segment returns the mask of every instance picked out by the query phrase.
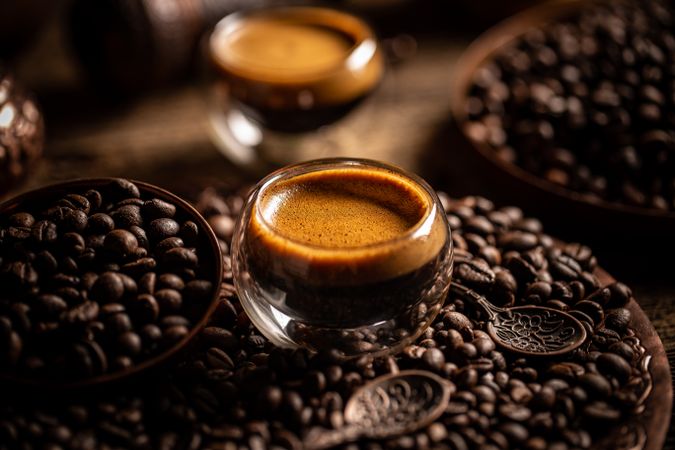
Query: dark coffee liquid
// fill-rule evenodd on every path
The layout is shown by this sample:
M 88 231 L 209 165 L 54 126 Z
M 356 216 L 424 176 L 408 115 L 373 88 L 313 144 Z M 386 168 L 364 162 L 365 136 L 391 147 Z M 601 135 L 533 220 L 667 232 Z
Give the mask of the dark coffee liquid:
M 273 306 L 293 319 L 316 326 L 330 328 L 354 328 L 371 324 L 399 316 L 404 316 L 406 309 L 411 309 L 424 297 L 423 293 L 430 290 L 434 284 L 441 262 L 438 256 L 426 264 L 411 272 L 389 280 L 352 286 L 326 285 L 311 285 L 305 278 L 292 276 L 282 276 L 271 273 L 266 267 L 254 264 L 251 268 L 251 274 L 263 286 L 273 286 L 284 291 L 286 295 L 284 300 Z
M 270 108 L 265 106 L 251 105 L 232 99 L 238 108 L 244 111 L 246 115 L 261 125 L 270 130 L 288 133 L 305 132 L 314 130 L 322 126 L 335 122 L 346 115 L 355 108 L 367 97 L 367 93 L 356 98 L 332 105 L 318 105 L 310 109 L 305 109 L 298 107 Z

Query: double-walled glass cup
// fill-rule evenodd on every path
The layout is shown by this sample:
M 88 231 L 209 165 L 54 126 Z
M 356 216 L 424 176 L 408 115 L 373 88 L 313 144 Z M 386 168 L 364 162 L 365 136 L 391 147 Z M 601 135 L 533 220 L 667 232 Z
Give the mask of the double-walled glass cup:
M 376 161 L 340 158 L 317 160 L 286 167 L 267 176 L 253 190 L 236 225 L 232 243 L 234 281 L 241 303 L 256 327 L 275 344 L 284 347 L 304 347 L 318 351 L 329 351 L 347 358 L 367 353 L 383 354 L 397 351 L 417 338 L 429 325 L 441 308 L 450 285 L 452 269 L 452 239 L 444 210 L 436 194 L 425 181 L 415 175 Z M 394 222 L 406 224 L 392 232 Z
M 276 167 L 322 156 L 334 156 L 339 146 L 328 130 L 339 123 L 378 87 L 384 72 L 384 56 L 373 30 L 361 19 L 345 12 L 324 7 L 306 6 L 285 6 L 250 10 L 229 15 L 216 25 L 208 41 L 208 53 L 211 69 L 208 93 L 212 139 L 220 150 L 234 163 L 258 171 L 268 167 Z

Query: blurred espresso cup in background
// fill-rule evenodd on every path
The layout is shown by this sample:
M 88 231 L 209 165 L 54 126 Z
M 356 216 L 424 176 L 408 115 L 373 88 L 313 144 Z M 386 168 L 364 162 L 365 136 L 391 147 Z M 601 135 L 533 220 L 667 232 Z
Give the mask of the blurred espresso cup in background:
M 217 24 L 208 42 L 209 59 L 212 67 L 209 85 L 210 114 L 214 143 L 236 164 L 253 168 L 268 168 L 319 156 L 329 156 L 321 142 L 321 129 L 338 121 L 351 111 L 379 85 L 384 69 L 383 56 L 373 32 L 361 19 L 341 11 L 320 7 L 278 7 L 231 14 Z

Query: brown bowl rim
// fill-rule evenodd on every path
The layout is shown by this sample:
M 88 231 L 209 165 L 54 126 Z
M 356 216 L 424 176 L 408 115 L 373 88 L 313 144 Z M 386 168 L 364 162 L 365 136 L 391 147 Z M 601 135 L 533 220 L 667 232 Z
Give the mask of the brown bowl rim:
M 556 185 L 516 165 L 499 158 L 492 147 L 484 143 L 473 140 L 466 132 L 464 126 L 468 122 L 464 108 L 473 76 L 480 67 L 493 60 L 495 55 L 532 29 L 563 18 L 580 11 L 591 4 L 612 4 L 612 0 L 553 0 L 543 4 L 532 7 L 504 20 L 481 34 L 464 50 L 457 62 L 458 69 L 451 81 L 450 111 L 452 119 L 462 137 L 469 143 L 471 147 L 501 170 L 512 177 L 523 181 L 530 186 L 578 204 L 591 207 L 600 211 L 624 214 L 639 218 L 675 221 L 675 211 L 662 212 L 653 208 L 643 208 L 617 202 L 612 202 Z
M 219 302 L 220 288 L 223 281 L 223 255 L 218 239 L 206 220 L 190 203 L 173 193 L 165 189 L 146 182 L 118 177 L 97 177 L 93 178 L 79 178 L 47 185 L 20 194 L 0 203 L 0 214 L 4 215 L 10 210 L 37 196 L 47 193 L 51 196 L 77 189 L 95 189 L 117 180 L 123 179 L 136 185 L 142 194 L 149 194 L 161 199 L 171 201 L 188 216 L 189 220 L 193 220 L 206 235 L 205 245 L 215 260 L 212 264 L 211 272 L 216 272 L 210 274 L 214 283 L 214 291 L 210 302 L 199 321 L 190 329 L 188 334 L 180 341 L 170 348 L 138 363 L 125 370 L 101 374 L 93 377 L 60 383 L 48 381 L 44 379 L 32 379 L 6 374 L 0 375 L 0 379 L 23 387 L 32 387 L 54 389 L 76 389 L 96 387 L 115 382 L 120 382 L 142 374 L 166 363 L 187 347 L 199 334 L 206 326 L 213 314 Z

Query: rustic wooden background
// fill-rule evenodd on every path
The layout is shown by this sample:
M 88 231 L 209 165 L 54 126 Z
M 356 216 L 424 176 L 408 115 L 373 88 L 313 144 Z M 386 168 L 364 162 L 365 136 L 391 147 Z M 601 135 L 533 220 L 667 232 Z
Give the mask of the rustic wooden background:
M 61 19 L 58 15 L 14 65 L 18 77 L 37 94 L 45 112 L 48 136 L 44 160 L 29 179 L 11 194 L 60 180 L 92 176 L 121 176 L 148 181 L 181 192 L 194 191 L 203 185 L 214 184 L 226 186 L 255 180 L 256 176 L 247 176 L 227 162 L 210 141 L 204 90 L 196 77 L 173 86 L 148 93 L 128 103 L 112 105 L 103 101 L 84 87 L 83 78 L 68 49 Z M 490 179 L 483 179 L 470 151 L 460 145 L 449 124 L 450 81 L 460 52 L 492 20 L 504 12 L 495 10 L 487 21 L 484 15 L 471 15 L 476 10 L 464 9 L 463 13 L 473 20 L 465 20 L 462 14 L 432 17 L 431 25 L 375 23 L 387 47 L 402 49 L 401 60 L 391 62 L 386 80 L 377 93 L 342 123 L 328 132 L 338 144 L 335 153 L 384 160 L 418 172 L 429 179 L 434 185 L 455 195 L 480 194 L 499 197 L 499 204 L 524 204 L 526 199 L 514 198 L 501 189 L 498 193 Z M 563 221 L 549 220 L 544 223 L 547 230 L 566 240 L 581 239 L 596 250 L 600 263 L 615 277 L 630 285 L 643 309 L 652 321 L 665 346 L 671 366 L 675 363 L 675 265 L 665 259 L 671 255 L 672 243 L 639 245 L 645 237 L 628 235 L 620 242 L 602 242 L 599 238 L 569 235 Z M 665 448 L 675 449 L 675 432 L 671 427 Z

